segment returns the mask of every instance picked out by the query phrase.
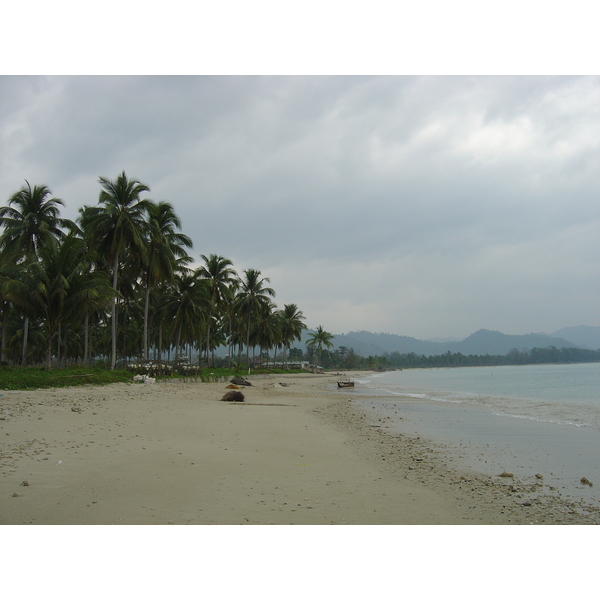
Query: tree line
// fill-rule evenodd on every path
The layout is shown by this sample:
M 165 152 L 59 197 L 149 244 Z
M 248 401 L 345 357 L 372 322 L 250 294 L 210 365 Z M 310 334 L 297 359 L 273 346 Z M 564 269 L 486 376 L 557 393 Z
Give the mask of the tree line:
M 71 362 L 90 364 L 100 357 L 114 370 L 118 362 L 134 358 L 142 361 L 159 360 L 166 354 L 175 359 L 185 353 L 197 352 L 198 359 L 206 366 L 214 364 L 214 349 L 224 345 L 229 347 L 229 362 L 235 354 L 241 362 L 244 346 L 246 364 L 250 366 L 250 350 L 259 349 L 259 354 L 279 349 L 287 363 L 287 352 L 294 340 L 300 340 L 305 318 L 295 303 L 285 304 L 280 310 L 274 302 L 275 292 L 258 269 L 247 269 L 238 275 L 230 259 L 215 254 L 199 255 L 203 262 L 199 268 L 191 269 L 193 241 L 181 231 L 181 223 L 171 203 L 157 202 L 143 196 L 151 188 L 123 172 L 114 179 L 99 178 L 100 190 L 97 205 L 82 205 L 76 222 L 62 218 L 59 211 L 64 201 L 54 197 L 47 186 L 26 184 L 0 208 L 0 305 L 2 322 L 1 361 L 15 365 L 44 364 L 46 368 Z
M 392 352 L 381 355 L 364 357 L 356 354 L 352 348 L 341 346 L 331 351 L 324 352 L 321 359 L 321 363 L 325 368 L 352 369 L 367 369 L 371 370 L 401 368 L 429 368 L 483 366 L 519 365 L 542 364 L 561 364 L 600 362 L 600 350 L 593 350 L 577 348 L 558 348 L 554 346 L 546 348 L 534 348 L 530 350 L 522 350 L 514 349 L 505 355 L 465 355 L 459 352 L 455 353 L 448 352 L 440 355 L 419 355 L 413 352 L 409 353 Z M 310 348 L 305 355 L 299 348 L 292 348 L 289 355 L 299 359 L 311 359 Z

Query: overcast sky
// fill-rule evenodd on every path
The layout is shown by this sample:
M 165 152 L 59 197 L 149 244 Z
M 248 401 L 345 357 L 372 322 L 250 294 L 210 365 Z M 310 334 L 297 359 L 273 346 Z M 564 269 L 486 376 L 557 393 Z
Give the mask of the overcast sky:
M 0 81 L 0 204 L 25 183 L 46 185 L 67 204 L 62 214 L 75 220 L 80 206 L 98 202 L 98 176 L 114 178 L 122 171 L 152 188 L 148 198 L 172 202 L 194 244 L 193 255 L 216 253 L 231 259 L 238 271 L 254 267 L 270 278 L 278 306 L 294 301 L 305 314 L 308 327 L 322 325 L 334 334 L 363 329 L 418 337 L 464 337 L 481 327 L 513 334 L 554 330 L 575 324 L 600 325 L 600 281 L 598 265 L 600 245 L 600 77 L 420 76 L 220 76 L 138 77 L 124 76 L 1 76 Z

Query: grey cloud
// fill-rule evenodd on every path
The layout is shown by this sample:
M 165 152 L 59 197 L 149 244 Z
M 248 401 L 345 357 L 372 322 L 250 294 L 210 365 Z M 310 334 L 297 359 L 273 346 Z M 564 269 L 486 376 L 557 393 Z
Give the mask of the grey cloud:
M 67 202 L 68 217 L 75 218 L 78 206 L 97 202 L 99 175 L 113 177 L 122 170 L 151 186 L 151 198 L 172 201 L 195 245 L 195 255 L 217 252 L 236 260 L 237 266 L 260 268 L 273 275 L 272 283 L 284 299 L 308 306 L 314 315 L 329 317 L 339 330 L 370 328 L 403 333 L 409 322 L 413 335 L 466 335 L 478 327 L 547 329 L 582 323 L 599 324 L 589 300 L 599 290 L 593 275 L 600 219 L 598 196 L 600 78 L 593 77 L 96 77 L 0 78 L 1 198 L 8 198 L 26 179 L 47 185 Z M 568 306 L 581 304 L 577 319 Z

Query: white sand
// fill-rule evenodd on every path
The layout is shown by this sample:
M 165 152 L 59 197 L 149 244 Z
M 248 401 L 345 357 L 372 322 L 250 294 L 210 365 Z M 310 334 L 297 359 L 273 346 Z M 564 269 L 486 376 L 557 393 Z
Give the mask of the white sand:
M 323 390 L 332 375 L 279 375 L 252 380 L 253 385 L 244 389 L 245 403 L 221 403 L 226 383 L 183 383 L 131 384 L 32 391 L 4 391 L 0 401 L 0 519 L 0 524 L 417 524 L 530 523 L 547 513 L 547 506 L 523 506 L 504 480 L 494 483 L 451 472 L 435 459 L 436 452 L 418 441 L 387 436 L 382 430 L 367 426 L 342 395 Z M 582 517 L 557 510 L 554 522 L 591 522 Z

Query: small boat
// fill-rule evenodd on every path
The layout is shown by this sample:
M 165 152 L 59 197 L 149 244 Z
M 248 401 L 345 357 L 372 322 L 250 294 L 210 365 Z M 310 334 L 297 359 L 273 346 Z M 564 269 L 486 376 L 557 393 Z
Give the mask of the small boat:
M 353 388 L 354 386 L 354 382 L 350 380 L 344 380 L 342 381 L 337 381 L 338 388 Z

